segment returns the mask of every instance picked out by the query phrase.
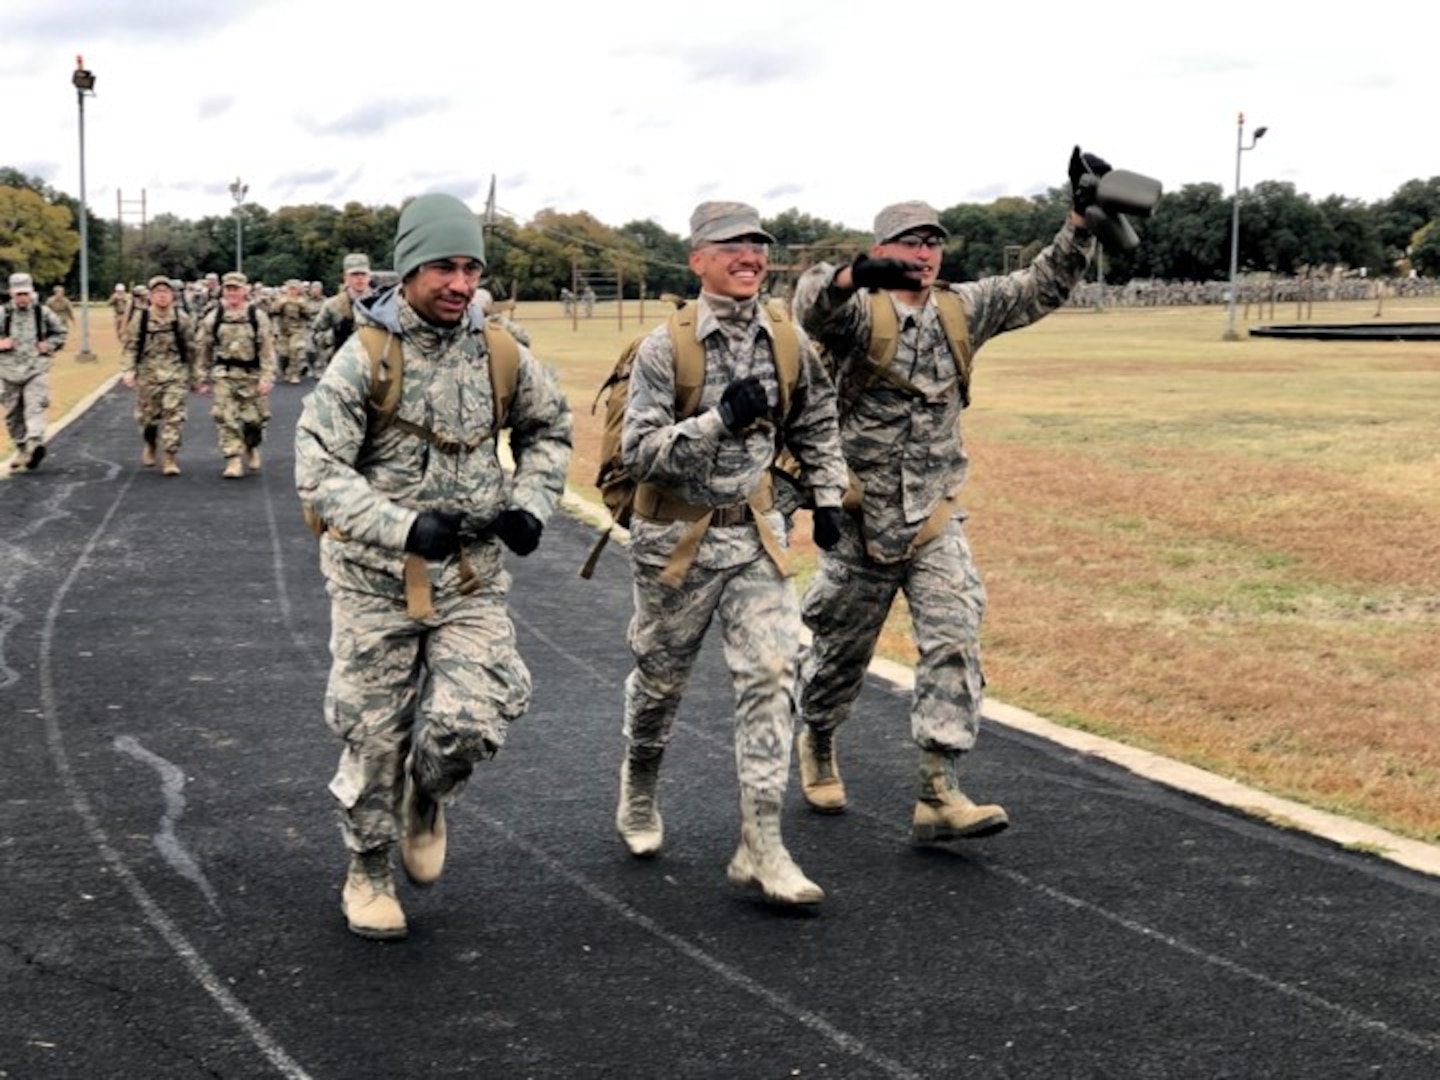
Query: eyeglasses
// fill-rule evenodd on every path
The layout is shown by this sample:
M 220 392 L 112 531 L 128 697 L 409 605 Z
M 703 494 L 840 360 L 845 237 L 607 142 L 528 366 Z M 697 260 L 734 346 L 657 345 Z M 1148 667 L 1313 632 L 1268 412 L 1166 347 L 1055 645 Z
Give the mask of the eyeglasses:
M 422 263 L 421 269 L 428 272 L 438 274 L 447 278 L 459 272 L 468 280 L 478 281 L 484 270 L 484 264 L 474 259 L 460 261 L 449 259 L 442 259 Z
M 768 254 L 769 244 L 764 242 L 752 241 L 728 241 L 724 242 L 712 242 L 706 246 L 726 256 L 749 255 L 757 255 Z
M 889 242 L 895 245 L 913 251 L 917 251 L 922 248 L 933 250 L 943 247 L 944 238 L 935 234 L 918 235 L 912 234 L 901 236 Z

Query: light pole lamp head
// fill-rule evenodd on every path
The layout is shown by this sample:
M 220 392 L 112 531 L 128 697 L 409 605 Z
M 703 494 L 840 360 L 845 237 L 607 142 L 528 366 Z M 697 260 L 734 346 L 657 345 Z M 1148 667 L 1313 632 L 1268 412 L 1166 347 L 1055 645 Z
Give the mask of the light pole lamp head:
M 1254 132 L 1252 138 L 1253 141 L 1257 141 L 1265 135 L 1268 130 L 1268 126 L 1260 126 Z
M 83 56 L 76 55 L 76 69 L 72 74 L 72 83 L 80 94 L 93 94 L 96 78 L 95 74 L 84 67 Z

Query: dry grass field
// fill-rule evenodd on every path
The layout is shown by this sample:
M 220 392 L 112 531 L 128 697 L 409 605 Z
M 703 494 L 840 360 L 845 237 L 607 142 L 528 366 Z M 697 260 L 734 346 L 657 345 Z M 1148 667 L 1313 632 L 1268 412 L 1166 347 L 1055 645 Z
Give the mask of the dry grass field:
M 1440 343 L 1328 342 L 1252 338 L 1224 343 L 1225 312 L 1219 308 L 1065 311 L 990 343 L 980 352 L 965 432 L 972 459 L 968 528 L 991 596 L 985 631 L 987 674 L 994 697 L 1068 724 L 1198 765 L 1293 799 L 1435 842 L 1440 836 Z M 612 304 L 574 326 L 554 304 L 521 304 L 517 316 L 535 338 L 535 352 L 557 369 L 576 414 L 577 440 L 571 482 L 592 497 L 600 430 L 590 404 L 624 343 L 668 313 L 658 301 L 626 304 L 623 328 Z M 116 369 L 107 313 L 90 320 L 100 365 L 75 365 L 73 344 L 56 367 L 54 416 Z M 1389 301 L 1384 321 L 1440 321 L 1440 301 Z M 1315 322 L 1372 322 L 1374 303 L 1315 305 Z M 893 660 L 914 658 L 904 611 L 896 612 L 882 650 Z M 802 585 L 814 561 L 804 537 L 798 542 Z M 1298 321 L 1297 312 L 1281 308 L 1273 321 Z

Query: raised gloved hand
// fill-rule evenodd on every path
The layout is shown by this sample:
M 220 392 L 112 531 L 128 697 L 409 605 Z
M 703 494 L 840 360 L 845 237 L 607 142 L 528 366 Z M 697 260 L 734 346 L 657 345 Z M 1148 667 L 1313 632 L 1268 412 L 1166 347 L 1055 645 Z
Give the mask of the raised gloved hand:
M 520 556 L 526 556 L 537 549 L 543 529 L 543 524 L 534 516 L 524 509 L 510 508 L 501 512 L 494 524 L 494 532 L 511 551 Z
M 1103 158 L 1081 150 L 1077 144 L 1073 150 L 1069 165 L 1069 175 L 1072 193 L 1072 206 L 1076 213 L 1083 216 L 1087 208 L 1095 203 L 1099 179 L 1111 170 L 1111 166 Z
M 458 512 L 432 509 L 419 512 L 405 540 L 405 550 L 419 555 L 428 560 L 442 559 L 456 554 L 460 547 L 460 531 L 463 516 Z
M 851 279 L 855 289 L 892 289 L 906 291 L 914 291 L 923 287 L 918 275 L 925 269 L 922 264 L 912 260 L 884 257 L 871 257 L 862 253 L 855 258 L 850 267 Z
M 767 395 L 763 384 L 755 375 L 731 381 L 724 390 L 718 409 L 728 431 L 735 432 L 742 430 L 767 413 L 769 407 Z
M 812 536 L 817 546 L 824 550 L 830 550 L 839 542 L 840 536 L 842 510 L 837 507 L 818 507 L 813 511 L 812 528 Z

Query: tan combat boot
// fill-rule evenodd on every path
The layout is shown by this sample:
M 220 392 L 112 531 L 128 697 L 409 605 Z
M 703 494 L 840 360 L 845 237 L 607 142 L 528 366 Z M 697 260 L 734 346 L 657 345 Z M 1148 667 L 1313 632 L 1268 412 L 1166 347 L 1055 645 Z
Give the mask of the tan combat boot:
M 409 880 L 416 885 L 427 886 L 437 881 L 442 874 L 446 853 L 447 836 L 443 805 L 421 792 L 412 775 L 407 768 L 401 807 L 402 835 L 400 843 L 402 862 Z
M 359 936 L 379 940 L 391 940 L 405 937 L 407 932 L 405 916 L 396 896 L 388 848 L 362 853 L 352 853 L 346 880 L 342 892 L 342 909 L 350 930 Z
M 142 465 L 147 468 L 153 467 L 156 463 L 156 454 L 154 442 L 146 441 L 142 445 L 142 453 L 141 457 Z
M 228 457 L 226 466 L 222 475 L 225 478 L 242 478 L 244 474 L 242 460 L 239 456 Z
M 1008 816 L 1002 806 L 991 804 L 977 805 L 960 790 L 956 776 L 956 762 L 960 752 L 924 752 L 920 766 L 921 790 L 913 815 L 911 839 L 915 844 L 964 838 L 974 838 L 992 835 L 1008 828 Z
M 735 887 L 754 887 L 761 891 L 767 901 L 781 906 L 802 906 L 819 904 L 824 898 L 824 891 L 804 875 L 782 843 L 780 825 L 780 799 L 764 798 L 752 792 L 741 792 L 742 840 L 727 868 L 727 879 Z
M 177 461 L 175 453 L 170 451 L 163 452 L 162 471 L 163 475 L 170 476 L 179 475 L 181 471 Z
M 663 751 L 646 749 L 628 751 L 621 767 L 619 799 L 615 818 L 616 828 L 631 854 L 640 858 L 649 858 L 660 850 L 663 840 L 663 823 L 658 807 L 656 790 Z
M 262 464 L 262 460 L 260 451 L 258 447 L 253 447 L 248 450 L 247 463 L 250 470 L 258 472 L 261 468 Z
M 799 764 L 802 794 L 808 805 L 816 812 L 827 814 L 843 813 L 847 804 L 845 788 L 839 773 L 835 730 L 820 731 L 803 722 L 796 740 L 796 751 Z

